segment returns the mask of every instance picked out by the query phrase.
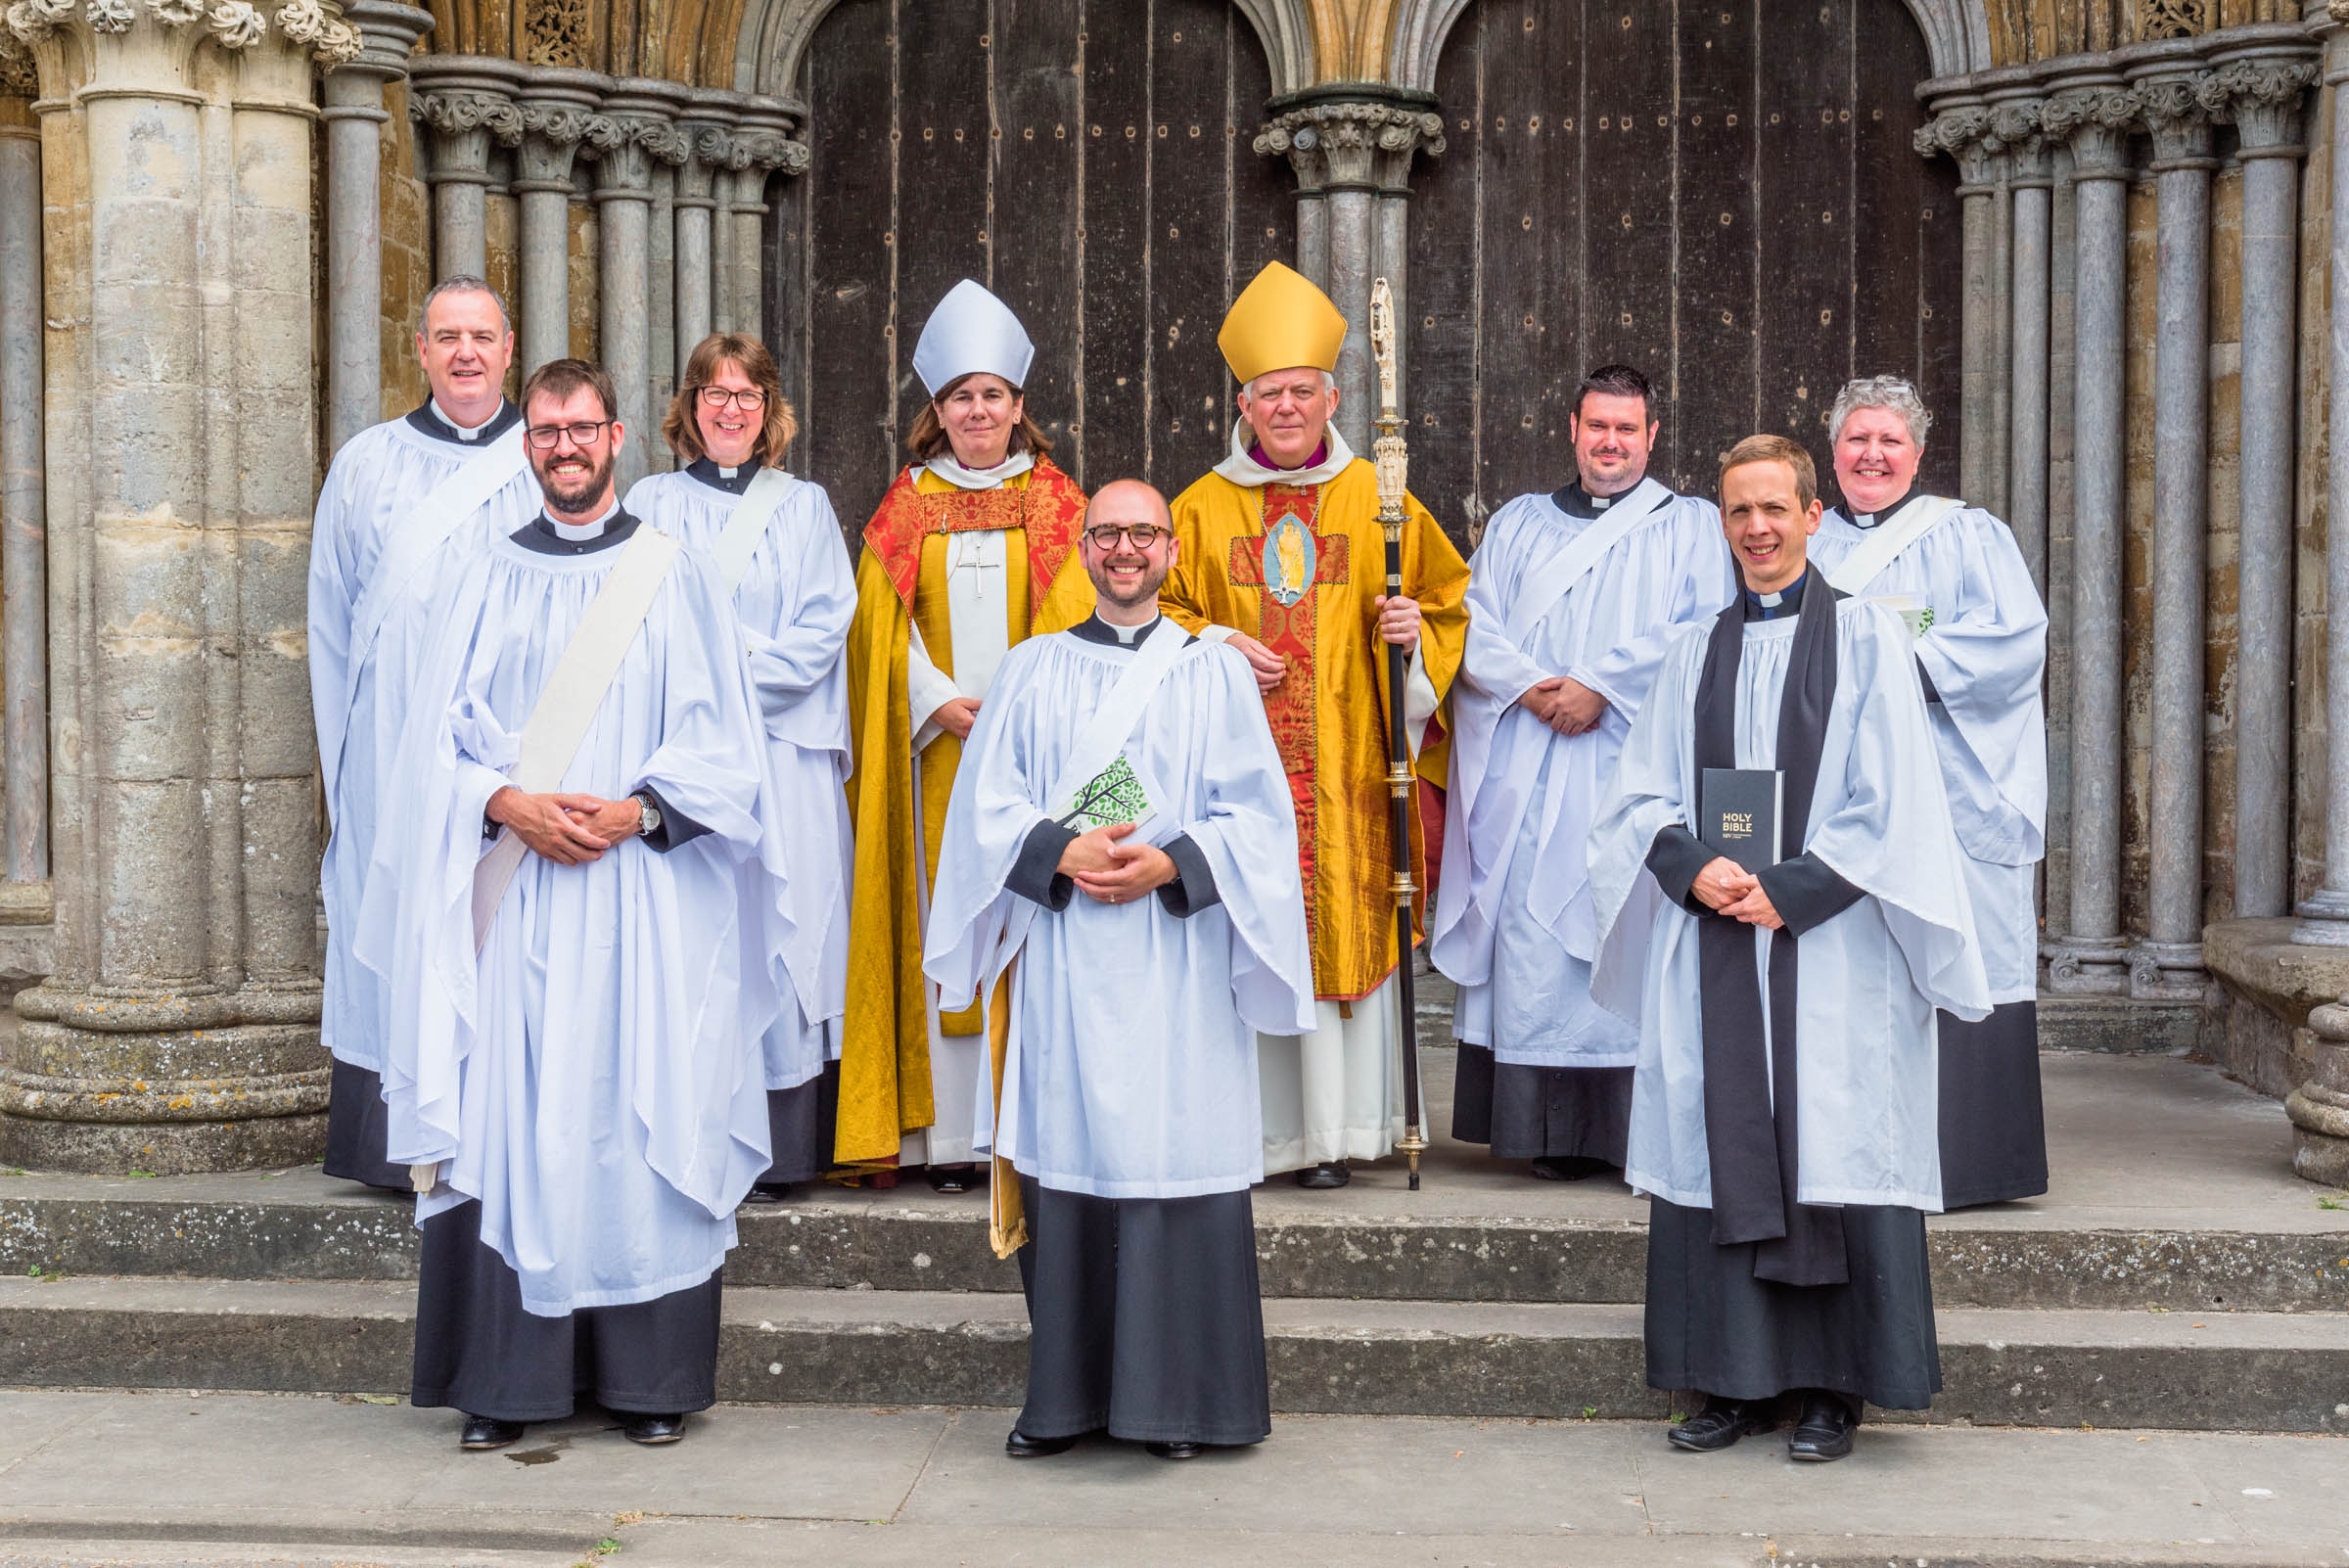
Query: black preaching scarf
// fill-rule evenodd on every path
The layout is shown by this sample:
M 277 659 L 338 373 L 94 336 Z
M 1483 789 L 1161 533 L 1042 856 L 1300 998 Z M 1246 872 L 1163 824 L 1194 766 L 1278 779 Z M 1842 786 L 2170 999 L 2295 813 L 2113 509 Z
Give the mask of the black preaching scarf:
M 1755 1277 L 1796 1285 L 1847 1283 L 1848 1269 L 1840 1210 L 1797 1203 L 1797 940 L 1791 928 L 1773 933 L 1769 961 L 1770 1049 L 1766 1052 L 1762 1006 L 1755 981 L 1754 927 L 1709 911 L 1699 921 L 1704 1098 L 1716 1245 L 1757 1243 Z M 1816 576 L 1804 585 L 1778 715 L 1775 762 L 1783 776 L 1780 851 L 1789 855 L 1801 853 L 1836 680 L 1836 592 Z M 1715 621 L 1693 708 L 1695 767 L 1735 768 L 1736 695 L 1750 595 L 1742 592 Z

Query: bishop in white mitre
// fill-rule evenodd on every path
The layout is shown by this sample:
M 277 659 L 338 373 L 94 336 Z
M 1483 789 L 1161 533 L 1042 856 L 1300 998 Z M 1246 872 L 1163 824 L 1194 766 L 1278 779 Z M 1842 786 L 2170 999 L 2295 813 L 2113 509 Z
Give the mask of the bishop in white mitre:
M 351 945 L 379 818 L 381 770 L 398 737 L 414 683 L 419 642 L 440 579 L 538 511 L 539 485 L 524 454 L 519 410 L 502 393 L 515 343 L 503 302 L 481 278 L 454 275 L 426 296 L 415 345 L 431 391 L 426 402 L 403 418 L 376 425 L 352 438 L 336 455 L 319 497 L 313 525 L 307 598 L 307 651 L 322 778 L 332 831 L 320 870 L 328 932 L 320 1036 L 332 1056 L 325 1171 L 332 1176 L 404 1192 L 408 1173 L 387 1159 L 380 1074 L 385 1000 L 375 976 L 354 958 Z
M 1935 1113 L 1937 1008 L 1977 1019 L 1989 1009 L 1964 875 L 1906 624 L 1884 606 L 1841 596 L 1805 559 L 1820 512 L 1811 458 L 1784 437 L 1752 436 L 1723 458 L 1721 505 L 1742 590 L 1712 623 L 1686 627 L 1671 645 L 1626 747 L 1591 847 L 1590 879 L 1601 941 L 1593 993 L 1639 1030 L 1627 1180 L 1651 1197 L 1645 1310 L 1649 1386 L 1704 1393 L 1707 1405 L 1670 1433 L 1676 1449 L 1713 1453 L 1793 1416 L 1789 1457 L 1821 1462 L 1849 1454 L 1863 1405 L 1924 1409 L 1941 1385 L 1922 1215 L 1943 1207 Z
M 1555 493 L 1519 496 L 1494 514 L 1470 562 L 1467 645 L 1454 688 L 1443 872 L 1429 928 L 1431 962 L 1456 984 L 1453 1137 L 1490 1146 L 1495 1158 L 1530 1160 L 1537 1177 L 1574 1180 L 1624 1165 L 1637 1032 L 1592 1000 L 1589 984 L 1598 937 L 1587 871 L 1587 847 L 1619 755 L 1670 641 L 1682 626 L 1713 617 L 1733 595 L 1731 565 L 1712 502 L 1676 493 L 1647 473 L 1657 431 L 1652 385 L 1635 367 L 1616 364 L 1593 369 L 1578 388 L 1570 427 L 1578 474 Z
M 392 1003 L 384 1065 L 391 1159 L 412 1166 L 422 1238 L 412 1403 L 463 1410 L 462 1446 L 488 1450 L 515 1442 L 527 1422 L 566 1417 L 581 1395 L 622 1415 L 624 1435 L 643 1444 L 670 1443 L 714 1397 L 722 1263 L 735 1238 L 734 1209 L 770 1160 L 761 1039 L 788 1003 L 770 957 L 788 919 L 788 835 L 731 592 L 707 558 L 624 512 L 612 487 L 613 461 L 622 438 L 608 375 L 574 359 L 535 372 L 521 400 L 546 510 L 485 550 L 449 584 L 425 639 L 411 716 L 386 771 L 391 807 L 369 881 L 356 951 L 384 979 Z
M 781 467 L 797 426 L 770 351 L 750 334 L 713 334 L 694 348 L 663 432 L 683 467 L 638 481 L 624 499 L 627 513 L 706 553 L 733 591 L 746 666 L 759 699 L 774 785 L 792 832 L 791 876 L 783 890 L 790 919 L 772 955 L 788 1000 L 762 1041 L 772 1162 L 752 1190 L 753 1200 L 774 1201 L 832 1164 L 841 1018 L 846 994 L 852 834 L 845 792 L 851 756 L 845 650 L 855 609 L 853 576 L 836 516 L 824 488 Z M 761 900 L 761 866 L 746 861 L 746 905 Z
M 1844 503 L 1825 514 L 1812 550 L 1819 567 L 1842 592 L 1885 601 L 1904 612 L 1916 634 L 1915 653 L 1965 866 L 1995 1009 L 1986 1021 L 1942 1020 L 1940 1117 L 1946 1205 L 1956 1209 L 2044 1194 L 2050 1186 L 2036 1020 L 2039 923 L 2035 899 L 2036 869 L 2045 852 L 2048 781 L 2044 686 L 2048 616 L 2009 527 L 1982 508 L 1921 492 L 1916 477 L 1931 420 L 1913 385 L 1886 375 L 1848 383 L 1831 408 L 1834 468 Z
M 1055 1454 L 1096 1429 L 1175 1460 L 1269 1434 L 1267 1377 L 1249 1188 L 1264 1176 L 1258 1035 L 1298 1036 L 1315 1025 L 1313 983 L 1291 791 L 1247 660 L 1159 615 L 1157 592 L 1177 548 L 1166 501 L 1146 484 L 1122 480 L 1093 498 L 1082 552 L 1098 607 L 1075 628 L 1022 642 L 1000 668 L 954 787 L 925 952 L 926 970 L 952 1003 L 1010 982 L 998 1084 L 978 1137 L 997 1163 L 995 1235 L 999 1250 L 1017 1245 L 1031 1323 L 1027 1399 L 1005 1446 L 1014 1458 Z
M 966 278 L 949 291 L 926 320 L 911 365 L 929 393 L 905 441 L 913 462 L 898 474 L 864 530 L 848 673 L 856 765 L 851 794 L 857 836 L 836 1153 L 841 1163 L 894 1182 L 896 1167 L 925 1166 L 938 1191 L 967 1192 L 979 1179 L 971 1134 L 985 1071 L 992 995 L 947 1009 L 921 973 L 920 954 L 945 810 L 965 744 L 1004 658 L 1026 638 L 1067 628 L 1090 613 L 1092 597 L 1075 549 L 1085 496 L 1050 460 L 1051 439 L 1028 411 L 1024 388 L 1036 350 L 1017 316 L 984 286 Z

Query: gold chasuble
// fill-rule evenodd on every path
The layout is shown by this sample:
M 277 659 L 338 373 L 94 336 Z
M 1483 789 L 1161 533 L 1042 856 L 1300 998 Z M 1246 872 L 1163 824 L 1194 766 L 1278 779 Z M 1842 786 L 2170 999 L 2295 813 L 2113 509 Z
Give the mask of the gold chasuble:
M 1162 590 L 1162 608 L 1189 630 L 1220 623 L 1252 635 L 1287 662 L 1287 673 L 1264 700 L 1295 802 L 1316 992 L 1321 1000 L 1358 1001 L 1384 984 L 1395 964 L 1387 704 L 1403 697 L 1387 690 L 1386 645 L 1377 638 L 1374 599 L 1385 591 L 1384 544 L 1373 466 L 1358 458 L 1324 484 L 1244 486 L 1212 472 L 1172 503 L 1180 554 Z M 1439 700 L 1447 693 L 1463 654 L 1467 566 L 1431 514 L 1411 497 L 1402 544 L 1402 589 L 1424 614 L 1416 659 Z M 1413 811 L 1412 854 L 1419 888 L 1429 886 Z M 1421 755 L 1419 770 L 1440 785 L 1433 756 Z
M 1090 615 L 1095 599 L 1077 548 L 1086 498 L 1073 481 L 1040 457 L 1031 471 L 992 490 L 963 490 L 919 466 L 900 473 L 866 529 L 857 572 L 858 611 L 847 653 L 854 769 L 848 791 L 856 833 L 847 995 L 835 1158 L 843 1165 L 895 1164 L 903 1134 L 934 1122 L 920 899 L 931 885 L 962 742 L 941 734 L 920 755 L 922 862 L 916 866 L 913 734 L 928 715 L 908 713 L 908 655 L 911 630 L 918 627 L 928 658 L 950 677 L 953 664 L 945 571 L 947 533 L 967 530 L 1004 530 L 1009 642 L 1071 627 Z M 945 1035 L 977 1035 L 984 1027 L 982 1008 L 941 1017 Z

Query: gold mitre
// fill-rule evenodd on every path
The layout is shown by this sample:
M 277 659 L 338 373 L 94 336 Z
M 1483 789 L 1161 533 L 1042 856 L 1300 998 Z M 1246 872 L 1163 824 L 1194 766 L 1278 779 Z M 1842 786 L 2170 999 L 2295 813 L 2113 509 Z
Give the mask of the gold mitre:
M 1269 372 L 1306 366 L 1334 373 L 1347 328 L 1346 319 L 1322 290 L 1291 268 L 1277 261 L 1267 263 L 1232 303 L 1217 342 L 1233 375 L 1244 385 Z

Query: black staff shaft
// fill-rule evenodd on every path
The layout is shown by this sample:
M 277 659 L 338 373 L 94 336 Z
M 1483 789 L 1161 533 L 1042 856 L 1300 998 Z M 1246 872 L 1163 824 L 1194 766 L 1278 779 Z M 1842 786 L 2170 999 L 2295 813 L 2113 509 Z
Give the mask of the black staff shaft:
M 1412 803 L 1411 764 L 1405 711 L 1408 655 L 1402 646 L 1387 644 L 1388 667 L 1391 815 L 1397 945 L 1397 980 L 1405 1114 L 1405 1139 L 1410 1190 L 1420 1188 L 1419 1152 L 1422 1147 L 1420 1071 L 1415 1035 L 1415 985 L 1413 971 L 1413 879 L 1409 831 Z M 1390 530 L 1385 545 L 1388 599 L 1402 596 L 1400 530 Z

